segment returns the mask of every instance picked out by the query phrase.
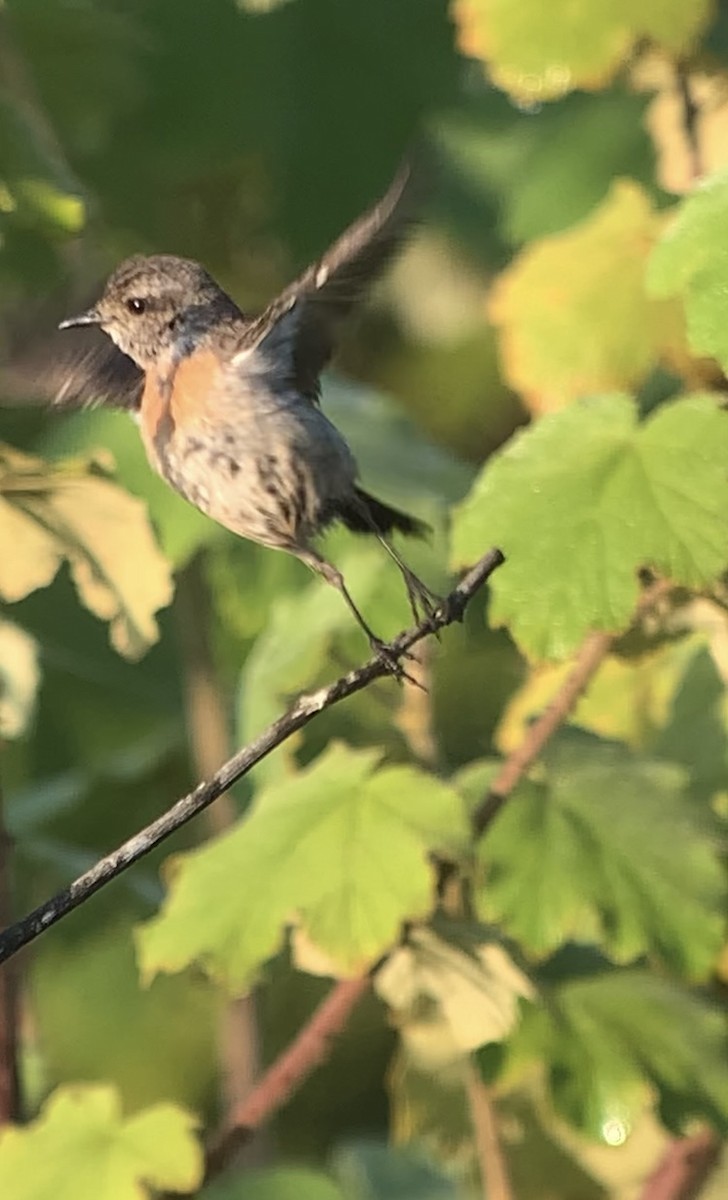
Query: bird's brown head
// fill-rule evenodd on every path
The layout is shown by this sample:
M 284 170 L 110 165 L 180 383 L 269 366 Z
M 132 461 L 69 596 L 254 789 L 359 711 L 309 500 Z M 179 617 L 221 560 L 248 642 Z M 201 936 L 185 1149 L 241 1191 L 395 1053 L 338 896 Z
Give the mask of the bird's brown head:
M 111 275 L 98 302 L 85 312 L 61 322 L 60 329 L 89 325 L 97 325 L 144 371 L 175 347 L 183 348 L 202 331 L 218 320 L 237 315 L 239 310 L 199 263 L 169 255 L 136 256 L 125 261 Z

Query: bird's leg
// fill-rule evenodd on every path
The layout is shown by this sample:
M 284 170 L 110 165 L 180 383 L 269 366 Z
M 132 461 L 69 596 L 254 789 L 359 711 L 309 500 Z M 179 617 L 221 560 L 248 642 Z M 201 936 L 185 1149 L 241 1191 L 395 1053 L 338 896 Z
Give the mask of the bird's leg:
M 355 619 L 367 637 L 372 651 L 385 661 L 390 670 L 398 679 L 409 678 L 398 659 L 391 652 L 384 642 L 374 633 L 357 606 L 347 588 L 343 576 L 339 570 L 311 548 L 301 550 L 297 548 L 294 553 L 315 572 L 320 575 L 340 592 Z
M 424 618 L 432 618 L 444 599 L 433 591 L 411 570 L 400 556 L 394 547 L 383 534 L 377 532 L 377 537 L 379 541 L 396 564 L 404 580 L 411 609 L 415 622 L 419 623 Z

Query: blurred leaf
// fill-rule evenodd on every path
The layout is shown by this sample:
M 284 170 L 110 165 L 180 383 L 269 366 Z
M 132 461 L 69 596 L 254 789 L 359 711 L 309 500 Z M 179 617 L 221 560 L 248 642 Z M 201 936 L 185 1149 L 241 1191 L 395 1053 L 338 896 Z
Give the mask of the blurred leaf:
M 70 933 L 50 935 L 34 957 L 28 981 L 38 1038 L 43 1048 L 47 1082 L 58 1084 L 82 1079 L 89 1082 L 113 1080 L 124 1107 L 133 1111 L 169 1099 L 197 1110 L 214 1095 L 217 1066 L 216 1043 L 221 1006 L 219 997 L 204 979 L 187 974 L 157 979 L 148 989 L 140 986 L 133 945 L 132 921 L 153 906 L 150 895 L 131 905 L 128 891 L 117 891 L 111 910 L 103 917 L 97 912 L 80 916 Z M 135 871 L 126 873 L 125 888 L 141 893 L 146 878 Z M 131 1045 L 149 1048 L 147 1053 L 130 1054 Z M 87 870 L 96 859 L 96 854 L 81 867 Z M 153 903 L 161 901 L 158 891 Z
M 334 1170 L 350 1200 L 456 1200 L 460 1194 L 454 1182 L 443 1173 L 421 1152 L 391 1147 L 381 1143 L 362 1141 L 339 1148 L 332 1157 Z
M 534 657 L 557 658 L 569 655 L 592 628 L 618 632 L 627 627 L 638 596 L 637 569 L 647 565 L 677 582 L 697 588 L 712 581 L 725 569 L 728 505 L 725 466 L 728 455 L 728 421 L 713 396 L 698 394 L 664 405 L 640 424 L 634 406 L 626 396 L 602 396 L 546 417 L 516 438 L 489 463 L 467 500 L 455 512 L 453 531 L 453 562 L 458 566 L 477 560 L 485 541 L 502 546 L 507 562 L 492 580 L 491 622 L 507 624 L 522 647 Z
M 446 506 L 465 495 L 472 479 L 472 469 L 422 435 L 415 423 L 388 398 L 371 389 L 345 381 L 339 377 L 327 379 L 323 393 L 322 405 L 327 415 L 344 434 L 356 456 L 364 486 L 379 498 L 403 507 L 426 520 L 433 521 L 442 516 Z
M 657 151 L 657 179 L 664 191 L 682 194 L 691 192 L 695 185 L 695 157 L 685 128 L 685 102 L 681 87 L 676 86 L 676 71 L 673 61 L 654 51 L 635 64 L 632 73 L 632 84 L 652 94 L 653 98 L 646 112 L 645 123 Z M 717 64 L 712 62 L 709 70 L 689 70 L 684 77 L 695 110 L 692 120 L 693 133 L 699 149 L 701 175 L 709 176 L 728 166 L 728 104 L 726 100 L 726 77 L 724 72 L 713 69 Z
M 546 753 L 544 783 L 524 782 L 501 812 L 478 849 L 485 873 L 479 901 L 484 917 L 501 922 L 506 932 L 540 955 L 571 939 L 600 944 L 615 959 L 626 961 L 645 953 L 692 977 L 705 977 L 711 971 L 724 938 L 726 882 L 707 808 L 702 808 L 684 792 L 685 773 L 672 764 L 631 754 L 624 746 L 602 742 L 588 735 L 562 734 Z
M 269 621 L 257 638 L 244 665 L 240 681 L 238 716 L 239 739 L 245 743 L 276 718 L 283 704 L 318 678 L 329 647 L 335 635 L 353 631 L 353 617 L 337 591 L 322 580 L 312 580 L 300 591 L 271 600 Z M 348 586 L 358 605 L 368 612 L 368 603 L 384 563 L 381 548 L 375 545 L 361 545 L 339 563 Z M 294 737 L 255 769 L 256 779 L 271 780 L 279 778 L 290 769 L 297 741 Z
M 199 548 L 214 542 L 234 539 L 219 526 L 186 501 L 152 470 L 147 460 L 136 425 L 127 414 L 109 410 L 98 409 L 61 417 L 54 413 L 56 420 L 48 423 L 40 443 L 40 449 L 52 457 L 97 453 L 100 445 L 113 455 L 116 477 L 120 483 L 146 502 L 163 551 L 176 567 L 184 565 Z
M 497 280 L 489 302 L 489 317 L 500 329 L 501 356 L 507 380 L 522 393 L 529 407 L 537 412 L 561 408 L 582 395 L 639 384 L 658 358 L 676 340 L 679 326 L 665 306 L 646 297 L 644 279 L 647 258 L 662 223 L 644 192 L 634 183 L 622 180 L 614 183 L 604 202 L 577 226 L 529 245 Z
M 426 927 L 416 927 L 409 930 L 406 944 L 395 949 L 375 976 L 375 990 L 389 1005 L 413 1060 L 424 1065 L 433 1065 L 430 1053 L 433 1043 L 437 1042 L 437 1067 L 443 1066 L 444 1043 L 453 1058 L 460 1058 L 479 1046 L 504 1039 L 516 1023 L 518 997 L 532 997 L 533 990 L 529 980 L 494 939 L 485 940 L 485 930 L 480 933 L 480 944 L 475 944 L 469 952 L 445 940 Z
M 0 619 L 0 738 L 11 739 L 22 736 L 29 724 L 34 711 L 36 694 L 40 681 L 37 644 L 34 638 L 13 622 Z
M 652 254 L 647 275 L 647 284 L 652 294 L 659 297 L 680 295 L 685 303 L 688 337 L 695 353 L 712 355 L 718 359 L 724 370 L 728 369 L 728 332 L 725 319 L 725 296 L 728 285 L 728 250 L 724 245 L 723 233 L 728 219 L 728 172 L 724 171 L 706 180 L 678 206 L 675 215 Z
M 611 79 L 636 43 L 644 37 L 663 45 L 676 56 L 689 50 L 707 23 L 713 8 L 708 0 L 699 0 L 688 8 L 678 0 L 664 0 L 637 8 L 623 0 L 605 6 L 597 0 L 556 0 L 546 7 L 537 0 L 515 5 L 509 0 L 456 0 L 452 9 L 458 26 L 460 46 L 464 53 L 483 59 L 496 83 L 522 102 L 533 103 L 560 97 L 573 88 L 599 89 Z
M 693 776 L 705 777 L 706 769 L 716 778 L 725 753 L 726 734 L 715 712 L 716 700 L 724 694 L 702 633 L 663 644 L 652 651 L 627 659 L 613 654 L 605 658 L 586 693 L 579 698 L 569 721 L 606 738 L 623 741 L 631 746 L 683 764 Z M 496 738 L 500 753 L 509 754 L 521 742 L 531 721 L 550 704 L 572 669 L 572 663 L 536 666 L 522 687 L 513 695 L 503 713 Z
M 161 913 L 143 926 L 138 936 L 141 970 L 147 978 L 159 970 L 173 972 L 193 961 L 201 961 L 213 976 L 237 993 L 249 986 L 258 968 L 279 947 L 285 922 L 297 911 L 309 936 L 347 972 L 360 970 L 395 939 L 402 921 L 425 913 L 431 902 L 432 877 L 426 854 L 434 846 L 462 844 L 468 835 L 463 809 L 456 793 L 431 776 L 410 767 L 377 767 L 378 751 L 355 751 L 336 744 L 304 771 L 261 792 L 247 814 L 232 831 L 175 862 L 170 891 Z
M 642 126 L 644 100 L 619 90 L 594 95 L 574 94 L 560 104 L 543 111 L 540 130 L 534 131 L 533 146 L 513 175 L 507 200 L 506 229 L 516 243 L 553 234 L 587 218 L 589 213 L 602 203 L 615 179 L 625 176 L 648 189 L 653 186 L 652 165 L 647 136 Z M 627 215 L 625 211 L 623 234 L 627 235 Z M 559 146 L 559 154 L 553 152 L 555 140 Z
M 719 791 L 725 789 L 728 763 L 728 730 L 723 712 L 726 690 L 713 658 L 705 645 L 701 645 L 699 637 L 689 642 L 692 652 L 686 661 L 673 696 L 668 717 L 653 742 L 652 752 L 669 761 L 681 764 L 689 773 L 692 787 L 702 798 L 710 798 Z
M 194 1134 L 197 1122 L 192 1116 L 172 1104 L 160 1104 L 125 1119 L 113 1087 L 77 1086 L 60 1089 L 49 1099 L 40 1118 L 23 1128 L 6 1127 L 0 1134 L 0 1188 L 15 1200 L 98 1200 L 102 1180 L 104 1200 L 138 1200 L 150 1194 L 150 1188 L 189 1192 L 198 1187 L 203 1173 L 202 1153 Z
M 83 228 L 86 215 L 84 203 L 81 198 L 58 190 L 46 181 L 37 179 L 23 179 L 16 184 L 16 192 L 20 202 L 52 227 L 69 234 L 76 234 Z
M 543 1059 L 547 1061 L 553 1098 L 560 1115 L 592 1136 L 613 1139 L 615 1126 L 628 1136 L 650 1092 L 656 1092 L 662 1119 L 677 1133 L 689 1117 L 703 1117 L 725 1129 L 728 1119 L 728 1049 L 723 1016 L 717 1008 L 656 975 L 640 969 L 605 972 L 556 987 L 544 1008 L 527 1010 L 513 1045 L 514 1056 Z
M 229 1178 L 223 1178 L 204 1188 L 200 1195 L 200 1200 L 344 1200 L 344 1195 L 327 1174 L 304 1167 L 273 1167 L 267 1169 L 249 1170 Z
M 18 546 L 21 551 L 0 555 L 0 594 L 7 600 L 17 600 L 50 582 L 65 557 L 81 600 L 96 615 L 109 621 L 112 646 L 128 658 L 137 658 L 159 637 L 153 614 L 172 599 L 172 584 L 168 565 L 153 540 L 143 504 L 100 476 L 93 462 L 56 467 L 8 447 L 0 447 L 0 532 L 6 547 Z
M 283 4 L 292 2 L 292 0 L 238 0 L 240 7 L 247 11 L 254 13 L 265 13 L 271 11 Z

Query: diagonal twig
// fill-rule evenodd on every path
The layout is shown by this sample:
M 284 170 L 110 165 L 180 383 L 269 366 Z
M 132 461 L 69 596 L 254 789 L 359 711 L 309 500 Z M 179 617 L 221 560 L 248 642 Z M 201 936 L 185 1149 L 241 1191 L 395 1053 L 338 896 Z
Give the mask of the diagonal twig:
M 657 1166 L 646 1182 L 640 1196 L 640 1200 L 696 1200 L 720 1159 L 721 1145 L 719 1137 L 712 1130 L 702 1130 L 688 1136 L 672 1140 Z
M 226 1165 L 237 1148 L 245 1144 L 292 1095 L 318 1065 L 327 1059 L 331 1043 L 344 1029 L 353 1010 L 369 988 L 371 971 L 360 976 L 338 980 L 291 1043 L 264 1073 L 246 1098 L 230 1113 L 225 1130 L 209 1147 L 206 1160 L 206 1179 L 214 1176 Z
M 149 852 L 208 806 L 295 732 L 306 725 L 324 710 L 367 687 L 372 681 L 390 674 L 392 660 L 400 660 L 410 648 L 426 637 L 461 619 L 469 602 L 504 559 L 502 552 L 493 548 L 464 576 L 433 615 L 426 617 L 414 627 L 401 633 L 383 648 L 387 658 L 378 655 L 317 691 L 299 697 L 286 712 L 224 764 L 213 776 L 177 802 L 161 816 L 99 861 L 70 884 L 26 916 L 0 933 L 0 962 L 5 961 Z
M 481 836 L 491 824 L 517 785 L 571 712 L 591 681 L 620 634 L 595 631 L 588 635 L 582 643 L 572 669 L 549 704 L 529 728 L 521 742 L 503 762 L 486 795 L 473 814 L 472 823 L 476 836 Z M 633 619 L 633 624 L 659 600 L 669 592 L 672 586 L 667 580 L 657 580 L 644 590 L 637 605 Z

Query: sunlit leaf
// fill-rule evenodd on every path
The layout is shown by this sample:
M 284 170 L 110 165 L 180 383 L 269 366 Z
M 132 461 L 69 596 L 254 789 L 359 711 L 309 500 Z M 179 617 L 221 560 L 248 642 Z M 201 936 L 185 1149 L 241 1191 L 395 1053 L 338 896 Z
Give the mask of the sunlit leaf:
M 173 1104 L 159 1104 L 137 1114 L 123 1118 L 118 1097 L 111 1086 L 79 1086 L 60 1089 L 49 1099 L 39 1119 L 22 1128 L 5 1127 L 0 1133 L 0 1190 L 15 1200 L 98 1200 L 101 1179 L 104 1200 L 143 1200 L 154 1189 L 191 1192 L 200 1184 L 202 1175 L 202 1151 L 194 1135 L 197 1120 Z
M 0 619 L 0 737 L 8 739 L 17 738 L 24 733 L 32 717 L 37 689 L 40 681 L 37 644 L 34 638 L 13 622 Z
M 456 793 L 438 780 L 409 766 L 377 767 L 377 751 L 360 752 L 335 744 L 306 770 L 260 792 L 247 816 L 229 833 L 175 862 L 169 894 L 160 914 L 140 929 L 138 941 L 142 971 L 147 978 L 158 971 L 175 971 L 197 960 L 234 992 L 247 988 L 260 965 L 279 948 L 286 919 L 297 912 L 308 935 L 345 971 L 360 969 L 393 941 L 403 920 L 425 913 L 431 903 L 432 878 L 426 852 L 433 847 L 462 844 L 468 835 L 463 807 Z
M 477 560 L 485 541 L 502 546 L 507 564 L 493 576 L 490 618 L 494 624 L 507 624 L 527 653 L 539 658 L 558 658 L 568 655 L 592 628 L 618 632 L 628 625 L 638 594 L 637 568 L 648 565 L 679 583 L 698 588 L 717 578 L 728 560 L 728 482 L 724 465 L 728 458 L 728 420 L 714 397 L 698 394 L 660 407 L 649 419 L 638 423 L 636 408 L 626 396 L 602 396 L 548 416 L 517 437 L 488 464 L 467 500 L 455 511 L 452 554 L 456 566 Z
M 661 297 L 681 295 L 686 308 L 688 337 L 694 352 L 716 356 L 724 370 L 728 367 L 728 324 L 726 320 L 725 296 L 728 285 L 728 249 L 725 244 L 724 233 L 728 216 L 728 172 L 724 171 L 708 179 L 681 203 L 652 254 L 647 279 L 648 285 L 654 295 Z
M 0 594 L 7 600 L 17 600 L 50 582 L 63 560 L 67 560 L 81 600 L 93 613 L 110 623 L 110 640 L 117 651 L 130 658 L 139 657 L 159 636 L 154 613 L 171 600 L 172 586 L 169 565 L 155 544 L 144 504 L 103 477 L 92 463 L 54 466 L 6 447 L 0 449 L 0 533 L 4 549 L 0 559 Z
M 409 930 L 407 943 L 394 951 L 375 977 L 376 990 L 392 1009 L 411 1056 L 415 1061 L 432 1066 L 434 1054 L 440 1067 L 448 1054 L 456 1059 L 486 1043 L 499 1041 L 506 1037 L 516 1023 L 518 998 L 534 996 L 532 985 L 501 945 L 481 931 L 481 941 L 466 950 L 439 936 L 426 926 Z
M 489 316 L 499 328 L 501 355 L 507 379 L 522 395 L 531 409 L 538 412 L 563 407 L 574 399 L 598 391 L 628 387 L 640 382 L 662 353 L 679 340 L 676 316 L 646 294 L 644 280 L 647 259 L 662 223 L 643 190 L 629 181 L 616 182 L 600 207 L 575 227 L 530 244 L 497 280 L 489 302 Z
M 556 0 L 547 6 L 536 0 L 515 4 L 508 0 L 455 0 L 453 11 L 458 28 L 461 49 L 469 55 L 483 59 L 496 83 L 520 100 L 533 103 L 558 97 L 576 87 L 596 89 L 607 84 L 637 41 L 646 37 L 678 55 L 690 48 L 711 14 L 710 0 L 699 0 L 688 7 L 677 0 L 655 0 L 638 8 L 624 0 L 604 5 L 597 0 Z

